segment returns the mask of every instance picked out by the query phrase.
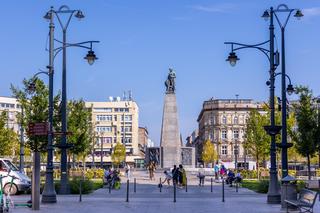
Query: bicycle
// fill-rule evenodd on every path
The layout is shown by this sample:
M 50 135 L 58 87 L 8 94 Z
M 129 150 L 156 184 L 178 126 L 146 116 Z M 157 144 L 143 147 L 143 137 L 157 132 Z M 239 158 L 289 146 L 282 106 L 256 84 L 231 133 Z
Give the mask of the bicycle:
M 11 193 L 12 187 L 14 184 L 14 179 L 18 179 L 14 176 L 10 175 L 10 170 L 6 176 L 0 175 L 0 213 L 5 213 L 9 212 L 11 208 L 17 207 L 19 206 L 32 208 L 32 204 L 29 200 L 27 203 L 17 203 L 15 204 L 11 198 Z M 2 180 L 7 177 L 11 177 L 11 180 L 9 184 L 9 191 L 5 192 L 6 190 L 5 191 L 6 186 L 3 186 Z

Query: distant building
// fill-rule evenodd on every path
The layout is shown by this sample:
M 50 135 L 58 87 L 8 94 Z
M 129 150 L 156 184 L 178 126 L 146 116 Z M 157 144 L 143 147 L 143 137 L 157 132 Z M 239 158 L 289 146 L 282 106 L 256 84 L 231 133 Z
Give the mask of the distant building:
M 246 166 L 246 168 L 251 161 L 254 166 L 253 158 L 247 154 L 243 146 L 246 125 L 246 121 L 249 116 L 250 111 L 253 109 L 258 109 L 258 111 L 263 112 L 262 104 L 256 103 L 250 99 L 211 99 L 207 101 L 204 101 L 202 109 L 197 119 L 199 127 L 199 138 L 193 143 L 196 148 L 196 156 L 198 161 L 201 161 L 202 146 L 205 140 L 209 140 L 213 142 L 218 155 L 219 160 L 229 168 L 235 168 L 235 160 L 237 160 L 237 164 L 239 168 Z
M 101 153 L 103 156 L 103 165 L 112 165 L 111 156 L 115 143 L 123 143 L 126 147 L 126 163 L 136 166 L 139 166 L 144 159 L 144 155 L 139 147 L 139 127 L 138 123 L 139 113 L 139 108 L 135 101 L 131 100 L 122 100 L 118 97 L 116 98 L 110 98 L 110 101 L 100 102 L 86 102 L 86 107 L 92 109 L 92 116 L 93 130 L 96 136 L 96 142 L 94 148 L 94 160 L 96 164 L 101 163 Z M 93 161 L 93 156 L 88 156 L 88 161 Z
M 20 123 L 17 118 L 17 114 L 20 113 L 21 113 L 21 106 L 18 102 L 16 98 L 0 96 L 0 112 L 1 114 L 4 110 L 7 114 L 7 127 L 13 129 L 19 136 L 20 132 Z

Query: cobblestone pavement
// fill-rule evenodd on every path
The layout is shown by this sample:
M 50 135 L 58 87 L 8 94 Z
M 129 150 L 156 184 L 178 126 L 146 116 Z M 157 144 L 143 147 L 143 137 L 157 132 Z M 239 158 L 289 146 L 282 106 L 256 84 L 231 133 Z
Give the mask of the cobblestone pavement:
M 222 202 L 222 190 L 221 183 L 213 183 L 213 192 L 211 192 L 211 186 L 210 176 L 206 180 L 206 184 L 203 188 L 198 186 L 196 177 L 193 175 L 188 175 L 188 191 L 186 192 L 185 188 L 177 188 L 177 193 L 176 202 L 173 202 L 173 187 L 165 185 L 160 193 L 158 186 L 160 176 L 164 176 L 157 172 L 155 180 L 150 181 L 146 172 L 137 172 L 132 175 L 129 193 L 129 202 L 126 202 L 126 184 L 123 182 L 120 190 L 112 190 L 110 194 L 107 188 L 100 189 L 89 195 L 84 195 L 79 203 L 79 196 L 75 195 L 58 195 L 58 202 L 55 204 L 42 204 L 40 212 L 50 213 L 57 212 L 62 213 L 66 212 L 87 213 L 103 213 L 107 212 L 118 213 L 151 213 L 155 212 L 176 213 L 180 212 L 187 213 L 205 213 L 209 212 L 238 213 L 268 213 L 285 212 L 280 210 L 280 205 L 274 205 L 266 204 L 266 194 L 259 194 L 244 188 L 239 188 L 238 193 L 234 187 L 225 186 L 225 202 Z M 33 212 L 29 209 L 24 207 L 18 207 L 12 210 L 17 213 L 28 212 Z M 13 197 L 16 202 L 28 200 L 29 196 L 23 195 Z M 313 212 L 320 212 L 320 205 L 318 200 Z M 136 193 L 133 192 L 133 177 L 136 177 Z M 126 178 L 122 178 L 125 182 Z

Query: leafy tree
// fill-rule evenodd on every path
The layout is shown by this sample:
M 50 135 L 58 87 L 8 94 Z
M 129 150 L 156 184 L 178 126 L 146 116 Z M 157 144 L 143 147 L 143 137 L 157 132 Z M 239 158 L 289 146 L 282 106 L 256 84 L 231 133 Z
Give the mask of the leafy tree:
M 24 115 L 22 118 L 21 114 L 18 114 L 18 119 L 22 121 L 22 124 L 26 129 L 29 123 L 48 122 L 48 108 L 49 102 L 48 104 L 49 88 L 45 85 L 43 81 L 37 78 L 33 78 L 29 79 L 23 79 L 23 88 L 21 89 L 12 85 L 11 86 L 11 90 L 13 94 L 24 109 Z M 38 152 L 46 152 L 48 137 L 46 136 L 34 136 L 28 135 L 27 146 L 32 150 Z M 60 96 L 58 95 L 54 97 L 54 104 L 55 108 L 58 108 L 58 104 L 60 100 Z M 34 93 L 29 90 L 29 86 L 33 81 L 36 87 Z M 54 127 L 58 125 L 57 121 L 54 122 Z
M 308 176 L 309 180 L 311 179 L 310 166 L 310 158 L 315 154 L 316 148 L 316 141 L 317 134 L 316 136 L 317 128 L 317 116 L 316 109 L 313 108 L 312 103 L 312 91 L 305 87 L 301 86 L 297 88 L 297 92 L 299 95 L 299 103 L 294 105 L 295 114 L 296 114 L 297 127 L 297 131 L 295 135 L 296 144 L 296 148 L 299 154 L 307 158 L 308 172 Z
M 259 175 L 259 165 L 262 161 L 263 160 L 267 158 L 269 153 L 269 141 L 270 141 L 269 137 L 264 129 L 264 126 L 268 124 L 268 119 L 266 115 L 263 115 L 258 112 L 259 111 L 255 109 L 250 112 L 249 117 L 246 123 L 246 130 L 244 147 L 247 151 L 249 155 L 250 154 L 255 157 L 256 161 L 256 169 Z
M 90 150 L 90 145 L 92 140 L 91 137 L 91 110 L 88 110 L 85 106 L 85 102 L 82 100 L 73 100 L 68 103 L 68 129 L 72 134 L 68 137 L 68 141 L 72 143 L 73 145 L 72 149 L 70 149 L 71 154 L 81 157 L 88 154 Z
M 114 150 L 111 156 L 112 161 L 115 166 L 118 167 L 121 163 L 125 161 L 126 153 L 126 147 L 122 144 L 121 143 L 117 143 L 114 147 Z
M 0 152 L 0 156 L 11 156 L 15 153 L 19 146 L 19 141 L 17 133 L 12 129 L 8 128 L 7 127 L 6 125 L 8 117 L 7 112 L 3 111 L 0 115 L 0 148 L 1 146 Z
M 208 164 L 210 163 L 214 163 L 217 159 L 217 154 L 215 149 L 214 146 L 210 140 L 206 140 L 204 143 L 202 151 L 202 156 L 201 156 L 204 163 Z

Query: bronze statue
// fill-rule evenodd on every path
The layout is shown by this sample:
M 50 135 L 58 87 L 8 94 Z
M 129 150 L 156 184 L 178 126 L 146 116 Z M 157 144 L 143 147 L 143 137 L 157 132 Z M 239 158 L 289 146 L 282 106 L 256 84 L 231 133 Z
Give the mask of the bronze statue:
M 175 81 L 176 75 L 173 69 L 169 68 L 169 72 L 166 82 L 165 80 L 166 91 L 167 95 L 169 93 L 175 93 Z

